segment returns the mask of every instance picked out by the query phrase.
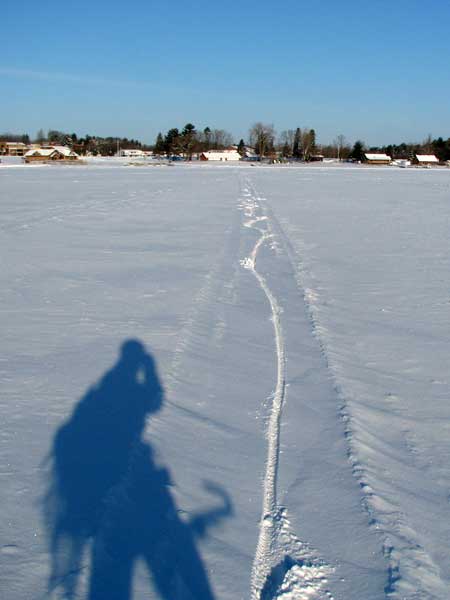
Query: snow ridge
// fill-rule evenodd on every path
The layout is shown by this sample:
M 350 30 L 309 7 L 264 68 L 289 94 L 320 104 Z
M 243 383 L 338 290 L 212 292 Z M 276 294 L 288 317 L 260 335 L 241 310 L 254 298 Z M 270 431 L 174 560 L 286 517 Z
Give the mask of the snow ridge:
M 323 589 L 329 567 L 311 557 L 311 553 L 307 545 L 300 541 L 290 530 L 290 525 L 286 511 L 277 501 L 277 478 L 280 455 L 280 428 L 283 406 L 286 394 L 286 362 L 284 338 L 281 318 L 282 308 L 263 275 L 258 271 L 256 266 L 258 253 L 265 244 L 273 241 L 274 235 L 268 217 L 265 213 L 263 199 L 258 196 L 248 179 L 242 186 L 242 208 L 247 219 L 243 225 L 258 232 L 259 236 L 249 256 L 241 260 L 241 265 L 252 273 L 264 293 L 270 305 L 275 340 L 277 364 L 277 379 L 273 395 L 267 430 L 268 445 L 265 474 L 263 484 L 263 499 L 258 541 L 253 565 L 251 583 L 251 600 L 299 600 L 315 598 L 327 598 L 332 600 L 331 594 Z

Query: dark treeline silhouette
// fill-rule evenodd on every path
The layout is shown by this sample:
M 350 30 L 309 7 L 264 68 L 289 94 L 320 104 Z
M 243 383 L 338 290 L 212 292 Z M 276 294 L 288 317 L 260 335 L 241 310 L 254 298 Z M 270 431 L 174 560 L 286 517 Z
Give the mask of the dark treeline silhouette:
M 29 144 L 30 142 L 30 138 L 28 134 L 1 133 L 3 134 L 0 134 L 0 142 L 11 142 Z
M 245 155 L 248 144 L 259 157 L 279 157 L 287 159 L 308 161 L 318 154 L 331 158 L 360 160 L 364 151 L 387 153 L 392 159 L 408 159 L 417 154 L 434 154 L 442 161 L 450 160 L 450 138 L 439 137 L 434 139 L 429 135 L 422 143 L 395 143 L 379 146 L 367 146 L 362 140 L 357 140 L 352 147 L 344 135 L 340 134 L 330 144 L 317 144 L 315 129 L 308 127 L 300 127 L 284 130 L 277 134 L 272 124 L 257 122 L 250 128 L 247 142 L 242 138 L 236 146 L 241 156 Z M 159 132 L 153 144 L 145 144 L 136 139 L 112 136 L 105 137 L 88 135 L 79 136 L 75 133 L 68 133 L 56 130 L 49 130 L 46 134 L 41 128 L 32 141 L 40 143 L 67 145 L 81 155 L 89 154 L 107 156 L 112 156 L 120 149 L 134 149 L 151 150 L 156 154 L 162 156 L 182 156 L 189 161 L 194 155 L 210 150 L 222 150 L 233 146 L 233 136 L 224 129 L 213 129 L 208 127 L 198 130 L 192 123 L 188 123 L 181 129 L 173 127 L 165 133 Z M 30 136 L 26 134 L 2 133 L 0 137 L 0 143 L 4 141 L 30 143 Z
M 129 340 L 123 344 L 118 361 L 78 403 L 69 419 L 61 426 L 55 435 L 51 451 L 51 476 L 44 504 L 44 512 L 52 561 L 48 594 L 58 591 L 68 600 L 79 598 L 79 576 L 87 563 L 89 576 L 87 600 L 128 600 L 132 599 L 133 569 L 137 559 L 145 561 L 161 600 L 213 600 L 213 594 L 196 543 L 197 538 L 207 533 L 208 528 L 232 513 L 231 503 L 226 493 L 220 486 L 210 483 L 205 484 L 206 490 L 218 497 L 217 507 L 205 512 L 191 515 L 189 520 L 182 520 L 171 493 L 172 482 L 169 470 L 156 464 L 152 447 L 141 438 L 148 417 L 162 408 L 163 392 L 152 357 L 138 340 Z

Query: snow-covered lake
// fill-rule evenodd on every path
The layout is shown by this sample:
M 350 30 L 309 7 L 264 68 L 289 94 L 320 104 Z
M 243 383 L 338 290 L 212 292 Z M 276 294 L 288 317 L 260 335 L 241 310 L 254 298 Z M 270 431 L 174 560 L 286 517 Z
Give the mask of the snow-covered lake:
M 56 598 L 100 600 L 194 600 L 377 600 L 381 598 L 439 600 L 450 597 L 450 318 L 450 171 L 384 168 L 286 167 L 190 165 L 131 167 L 104 164 L 0 168 L 0 315 L 3 349 L 0 359 L 1 405 L 0 452 L 0 596 L 6 600 Z

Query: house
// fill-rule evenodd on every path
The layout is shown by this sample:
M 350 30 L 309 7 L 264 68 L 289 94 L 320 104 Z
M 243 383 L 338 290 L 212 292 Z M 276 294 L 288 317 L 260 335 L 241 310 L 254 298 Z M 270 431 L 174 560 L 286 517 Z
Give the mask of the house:
M 415 155 L 415 156 L 413 163 L 420 166 L 425 166 L 438 165 L 439 163 L 439 159 L 434 155 Z
M 323 162 L 324 158 L 324 155 L 320 154 L 314 154 L 309 157 L 309 161 L 312 162 Z
M 382 153 L 364 153 L 365 161 L 367 164 L 380 165 L 387 165 L 391 164 L 391 158 L 389 155 Z
M 4 142 L 0 142 L 0 155 L 9 156 L 24 156 L 27 151 L 28 151 L 30 147 L 24 143 L 20 142 L 10 142 L 6 141 Z
M 133 157 L 133 158 L 146 156 L 149 153 L 147 153 L 141 149 L 130 148 L 128 149 L 120 149 L 116 154 L 116 156 L 123 157 Z
M 31 149 L 23 156 L 26 163 L 36 162 L 57 161 L 71 162 L 78 161 L 80 158 L 78 154 L 66 146 L 46 146 L 44 147 Z
M 241 160 L 241 155 L 234 149 L 229 149 L 225 150 L 214 150 L 206 151 L 200 154 L 199 160 L 204 161 L 236 161 Z

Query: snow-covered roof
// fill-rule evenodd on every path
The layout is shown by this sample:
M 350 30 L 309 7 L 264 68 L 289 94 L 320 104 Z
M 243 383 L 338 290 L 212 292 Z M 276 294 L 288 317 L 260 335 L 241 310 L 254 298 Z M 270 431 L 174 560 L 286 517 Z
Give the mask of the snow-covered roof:
M 391 161 L 391 157 L 389 155 L 382 153 L 365 153 L 365 156 L 367 160 L 374 161 Z
M 25 153 L 24 157 L 37 156 L 49 156 L 56 150 L 53 148 L 34 148 Z
M 49 157 L 57 151 L 61 154 L 66 157 L 74 157 L 79 158 L 79 155 L 68 147 L 66 146 L 47 146 L 45 147 L 34 148 L 25 153 L 25 157 L 39 156 L 44 157 Z
M 434 155 L 416 155 L 417 161 L 420 162 L 426 162 L 439 163 L 439 159 Z
M 62 154 L 67 157 L 71 156 L 72 157 L 78 157 L 78 154 L 75 152 L 70 148 L 66 146 L 54 146 L 54 149 L 61 153 Z

